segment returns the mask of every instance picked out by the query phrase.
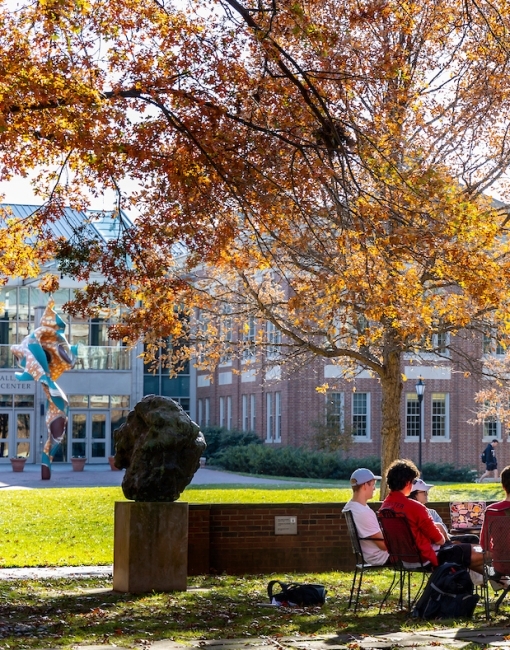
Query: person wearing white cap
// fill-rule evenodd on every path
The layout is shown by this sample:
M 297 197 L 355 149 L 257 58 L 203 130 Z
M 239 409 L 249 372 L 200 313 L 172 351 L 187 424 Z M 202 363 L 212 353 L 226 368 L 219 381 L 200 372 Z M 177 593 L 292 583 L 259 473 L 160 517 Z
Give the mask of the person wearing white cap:
M 471 534 L 450 535 L 448 529 L 443 520 L 436 510 L 427 506 L 429 490 L 434 487 L 434 485 L 428 484 L 420 478 L 413 480 L 413 489 L 409 497 L 410 498 L 420 502 L 426 507 L 434 522 L 435 523 L 440 526 L 446 539 L 451 541 L 466 542 L 472 544 L 479 544 L 479 539 L 477 535 Z
M 420 478 L 418 478 L 413 480 L 412 491 L 408 497 L 421 503 L 426 507 L 434 522 L 441 527 L 443 534 L 447 540 L 450 538 L 447 527 L 440 516 L 437 511 L 427 506 L 428 496 L 428 491 L 434 486 L 427 483 Z
M 365 561 L 374 565 L 383 565 L 388 562 L 389 557 L 376 514 L 366 502 L 374 496 L 376 480 L 382 477 L 374 475 L 371 470 L 364 468 L 359 468 L 351 474 L 350 482 L 353 493 L 351 500 L 343 507 L 343 512 L 347 511 L 351 512 L 359 535 Z

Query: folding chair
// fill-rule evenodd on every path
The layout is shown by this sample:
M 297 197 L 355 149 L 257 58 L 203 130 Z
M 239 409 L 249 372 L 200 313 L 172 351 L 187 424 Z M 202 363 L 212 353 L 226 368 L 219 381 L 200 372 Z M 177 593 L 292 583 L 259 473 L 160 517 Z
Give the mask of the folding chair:
M 383 566 L 371 564 L 365 560 L 361 543 L 364 538 L 360 538 L 358 532 L 352 513 L 349 511 L 345 511 L 344 514 L 349 534 L 352 547 L 356 562 L 348 606 L 350 608 L 353 600 L 355 589 L 356 591 L 354 610 L 356 612 L 358 604 L 362 581 L 364 572 L 372 570 L 381 570 L 388 567 L 388 565 Z
M 389 508 L 383 508 L 377 514 L 394 570 L 394 577 L 389 589 L 386 593 L 380 607 L 380 611 L 393 589 L 398 577 L 400 591 L 399 600 L 399 606 L 403 608 L 403 591 L 407 574 L 407 603 L 409 612 L 421 593 L 424 585 L 426 575 L 432 571 L 433 567 L 430 562 L 423 562 L 408 521 L 404 514 L 395 512 Z M 411 600 L 411 573 L 422 573 L 422 578 L 420 586 L 413 600 Z
M 491 580 L 497 580 L 502 576 L 510 576 L 510 510 L 495 511 L 487 510 L 485 514 L 486 519 L 485 524 L 484 535 L 485 539 L 480 541 L 484 546 L 484 590 L 485 612 L 488 621 L 490 618 L 490 598 L 489 585 Z M 497 613 L 502 602 L 506 595 L 510 590 L 510 579 L 507 587 L 503 588 L 500 593 L 495 602 L 494 608 Z

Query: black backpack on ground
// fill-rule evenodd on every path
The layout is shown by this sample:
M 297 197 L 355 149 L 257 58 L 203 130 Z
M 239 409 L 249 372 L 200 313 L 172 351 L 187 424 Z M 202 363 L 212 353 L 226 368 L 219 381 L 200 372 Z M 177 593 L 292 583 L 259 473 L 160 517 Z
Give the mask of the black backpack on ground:
M 282 605 L 287 606 L 298 606 L 302 607 L 307 606 L 324 605 L 327 591 L 323 585 L 315 584 L 293 583 L 286 584 L 277 580 L 272 580 L 268 585 L 267 589 L 270 603 L 273 604 L 273 600 Z M 276 583 L 281 587 L 281 593 L 273 593 L 273 588 Z
M 427 620 L 446 618 L 471 618 L 480 596 L 473 593 L 474 587 L 468 569 L 459 564 L 451 562 L 447 562 L 435 568 L 429 579 L 422 595 L 417 602 L 412 613 L 412 617 Z

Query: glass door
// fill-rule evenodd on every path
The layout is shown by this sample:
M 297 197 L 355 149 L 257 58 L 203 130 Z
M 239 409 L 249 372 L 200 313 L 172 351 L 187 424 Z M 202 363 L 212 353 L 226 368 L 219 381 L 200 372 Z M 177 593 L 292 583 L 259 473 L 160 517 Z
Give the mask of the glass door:
M 32 424 L 32 412 L 21 411 L 17 410 L 6 412 L 0 412 L 0 462 L 17 457 L 29 458 L 31 454 Z
M 71 457 L 86 457 L 88 463 L 105 463 L 109 454 L 109 441 L 107 438 L 107 431 L 109 431 L 109 426 L 110 416 L 109 411 L 89 410 L 91 411 L 79 411 L 73 410 L 70 417 L 70 421 L 68 429 L 69 433 L 68 456 L 67 460 L 69 461 Z
M 109 411 L 97 411 L 95 410 L 90 413 L 91 427 L 90 426 L 91 434 L 88 447 L 89 451 L 88 458 L 90 463 L 97 463 L 106 462 L 109 451 L 107 449 L 107 433 L 109 421 Z
M 15 410 L 14 413 L 16 420 L 15 446 L 13 456 L 18 457 L 29 458 L 31 453 L 31 437 L 32 417 L 30 412 L 24 412 Z
M 9 438 L 10 426 L 11 412 L 0 412 L 0 462 L 7 462 L 10 456 L 9 449 Z
M 86 457 L 86 444 L 87 420 L 88 412 L 78 412 L 74 411 L 71 415 L 68 425 L 68 433 L 69 441 L 67 445 L 67 453 L 68 457 L 63 459 L 69 461 L 70 461 L 71 457 Z

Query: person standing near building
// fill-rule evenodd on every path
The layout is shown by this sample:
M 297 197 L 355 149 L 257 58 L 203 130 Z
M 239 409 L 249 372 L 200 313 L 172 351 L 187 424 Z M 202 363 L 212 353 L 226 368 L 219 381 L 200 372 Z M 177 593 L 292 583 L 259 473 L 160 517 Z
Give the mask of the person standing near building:
M 480 482 L 484 479 L 490 477 L 497 479 L 498 477 L 497 460 L 495 452 L 495 449 L 498 445 L 498 439 L 493 439 L 491 443 L 488 444 L 484 451 L 482 455 L 482 459 L 486 466 L 486 470 L 482 476 L 475 482 Z
M 374 565 L 385 565 L 390 560 L 376 514 L 366 502 L 374 496 L 376 482 L 381 476 L 375 476 L 368 468 L 359 468 L 351 474 L 350 482 L 353 493 L 351 499 L 343 508 L 342 512 L 350 511 L 359 535 L 365 561 Z

